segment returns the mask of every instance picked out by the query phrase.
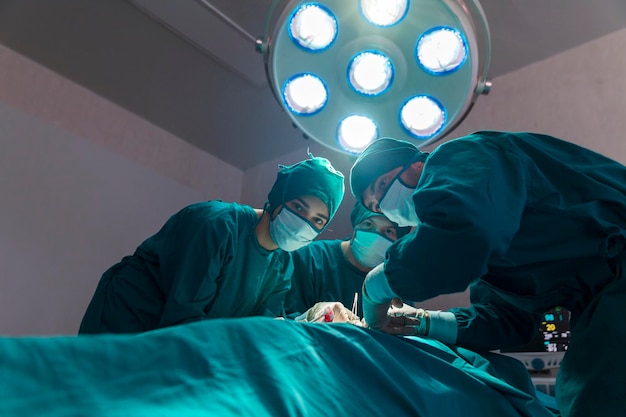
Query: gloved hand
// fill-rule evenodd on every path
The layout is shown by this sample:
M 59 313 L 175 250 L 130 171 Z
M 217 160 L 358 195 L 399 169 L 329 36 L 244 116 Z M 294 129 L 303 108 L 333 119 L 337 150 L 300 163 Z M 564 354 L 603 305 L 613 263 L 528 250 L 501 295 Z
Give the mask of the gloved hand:
M 389 311 L 390 318 L 390 322 L 387 327 L 382 330 L 388 333 L 397 335 L 418 336 L 428 337 L 434 339 L 450 344 L 456 343 L 458 327 L 455 315 L 450 312 L 432 311 L 414 307 L 403 303 L 401 306 L 392 306 Z
M 340 302 L 318 302 L 303 314 L 296 319 L 296 321 L 317 322 L 349 323 L 362 326 L 361 320 Z
M 430 324 L 430 314 L 425 310 L 420 308 L 416 308 L 405 303 L 403 303 L 399 306 L 391 306 L 388 312 L 390 319 L 390 325 L 382 330 L 392 334 L 420 336 L 428 336 Z

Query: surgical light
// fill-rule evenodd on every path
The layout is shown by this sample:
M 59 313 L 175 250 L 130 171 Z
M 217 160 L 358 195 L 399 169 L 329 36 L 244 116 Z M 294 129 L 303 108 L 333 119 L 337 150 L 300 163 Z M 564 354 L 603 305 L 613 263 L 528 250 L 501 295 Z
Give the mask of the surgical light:
M 467 57 L 467 51 L 466 44 L 460 32 L 452 28 L 442 27 L 444 28 L 435 28 L 423 34 L 420 38 L 417 44 L 417 59 L 421 66 L 427 71 L 437 74 L 441 74 L 453 71 L 459 68 L 464 62 Z
M 487 77 L 491 50 L 488 26 L 482 8 L 476 0 L 274 0 L 268 14 L 266 34 L 256 41 L 258 51 L 262 52 L 270 87 L 294 125 L 302 131 L 303 135 L 331 148 L 357 155 L 370 143 L 380 137 L 387 136 L 409 141 L 422 148 L 439 140 L 454 129 L 468 114 L 478 97 L 489 92 L 491 84 Z
M 360 5 L 361 11 L 366 19 L 368 21 L 377 26 L 390 26 L 399 22 L 405 15 L 408 8 L 408 0 L 361 0 Z
M 350 115 L 345 118 L 339 123 L 338 136 L 338 140 L 341 147 L 348 152 L 357 154 L 361 152 L 373 141 L 378 137 L 378 130 L 374 121 L 368 117 L 360 115 Z
M 330 11 L 318 4 L 312 3 L 306 3 L 295 10 L 289 22 L 289 34 L 296 43 L 302 47 L 313 51 L 322 50 L 328 47 L 335 39 L 337 35 L 337 23 L 335 18 Z
M 367 95 L 376 95 L 384 92 L 390 86 L 393 75 L 393 67 L 391 62 L 387 57 L 380 53 L 376 52 L 363 52 L 354 57 L 349 65 L 349 81 L 352 87 L 357 91 Z
M 295 114 L 302 115 L 313 114 L 322 109 L 327 102 L 328 93 L 324 84 L 320 78 L 312 74 L 298 74 L 286 81 L 283 91 L 284 100 L 290 110 Z
M 433 98 L 426 96 L 418 96 L 410 99 L 402 106 L 400 114 L 402 126 L 412 135 L 418 138 L 428 138 L 438 133 L 445 123 L 446 117 L 445 111 L 439 103 Z

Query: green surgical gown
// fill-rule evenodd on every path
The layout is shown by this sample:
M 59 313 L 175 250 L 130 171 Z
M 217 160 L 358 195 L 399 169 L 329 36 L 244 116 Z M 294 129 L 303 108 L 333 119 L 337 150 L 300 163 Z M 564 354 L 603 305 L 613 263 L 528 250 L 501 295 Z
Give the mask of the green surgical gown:
M 282 314 L 284 294 L 289 288 L 290 263 L 286 252 L 281 250 L 269 251 L 260 246 L 255 235 L 257 216 L 253 208 L 235 203 L 209 201 L 188 206 L 172 216 L 159 232 L 143 242 L 132 256 L 128 256 L 104 273 L 80 326 L 80 333 L 116 333 L 139 332 L 205 319 L 239 317 L 259 315 L 277 316 Z
M 344 304 L 347 308 L 351 309 L 355 293 L 360 294 L 366 273 L 358 269 L 348 262 L 341 248 L 342 240 L 319 240 L 291 253 L 292 260 L 294 267 L 291 288 L 288 292 L 285 301 L 286 314 L 294 316 L 304 312 L 318 302 L 327 301 L 338 301 Z M 362 316 L 360 308 L 357 315 Z
M 471 307 L 453 309 L 459 324 L 457 345 L 483 350 L 515 346 L 528 342 L 538 327 L 538 315 L 556 306 L 564 307 L 572 312 L 573 338 L 569 350 L 582 350 L 590 363 L 568 364 L 577 369 L 565 372 L 570 387 L 583 386 L 586 370 L 593 368 L 606 370 L 605 381 L 600 377 L 592 381 L 614 406 L 618 387 L 626 387 L 626 363 L 620 358 L 626 338 L 623 326 L 624 308 L 597 309 L 595 321 L 591 319 L 596 304 L 607 295 L 608 287 L 619 281 L 623 291 L 615 291 L 614 306 L 626 304 L 622 263 L 626 238 L 626 167 L 604 156 L 549 136 L 526 133 L 479 132 L 441 145 L 427 158 L 413 197 L 420 222 L 415 233 L 402 238 L 390 247 L 385 264 L 385 274 L 393 291 L 405 300 L 420 301 L 442 294 L 463 291 L 470 285 Z M 587 396 L 578 409 L 584 410 L 592 399 Z M 583 337 L 587 331 L 595 332 L 596 340 Z M 591 322 L 602 326 L 603 331 L 587 326 Z M 584 318 L 586 324 L 577 328 L 576 323 Z M 604 415 L 601 409 L 595 409 L 594 415 Z

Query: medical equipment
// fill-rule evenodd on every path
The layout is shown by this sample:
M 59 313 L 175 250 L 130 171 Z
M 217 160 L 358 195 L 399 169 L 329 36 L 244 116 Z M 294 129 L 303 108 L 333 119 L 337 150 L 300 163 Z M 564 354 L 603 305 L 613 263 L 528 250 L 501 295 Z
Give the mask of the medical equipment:
M 489 92 L 492 83 L 487 76 L 491 51 L 490 36 L 485 14 L 477 0 L 399 1 L 291 0 L 270 11 L 264 36 L 256 40 L 257 50 L 263 54 L 270 86 L 281 107 L 305 136 L 333 149 L 352 154 L 359 154 L 367 144 L 380 137 L 389 136 L 412 141 L 422 147 L 433 143 L 457 126 L 467 115 L 478 97 Z
M 532 341 L 525 345 L 507 349 L 501 349 L 502 354 L 513 357 L 521 361 L 529 371 L 538 371 L 559 368 L 569 344 L 570 334 L 570 328 L 569 324 L 570 314 L 567 310 L 558 307 L 545 313 L 538 332 Z

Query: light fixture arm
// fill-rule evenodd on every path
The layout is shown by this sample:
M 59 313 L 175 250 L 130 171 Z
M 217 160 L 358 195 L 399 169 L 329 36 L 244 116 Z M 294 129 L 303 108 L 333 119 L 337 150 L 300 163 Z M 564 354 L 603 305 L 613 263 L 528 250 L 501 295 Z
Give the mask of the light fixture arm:
M 488 78 L 489 63 L 491 62 L 491 38 L 489 26 L 483 9 L 479 2 L 473 1 L 471 2 L 463 2 L 461 6 L 472 18 L 472 23 L 474 26 L 477 22 L 482 27 L 478 28 L 474 27 L 475 33 L 478 39 L 480 53 L 485 55 L 479 70 L 479 75 L 474 97 L 475 100 L 479 95 L 488 95 L 492 87 L 492 80 Z M 457 123 L 452 130 L 460 123 Z M 465 115 L 460 121 L 465 119 Z
M 207 0 L 195 0 L 210 11 L 225 23 L 238 32 L 247 39 L 253 44 L 256 44 L 257 39 L 238 24 L 222 12 L 215 6 Z

